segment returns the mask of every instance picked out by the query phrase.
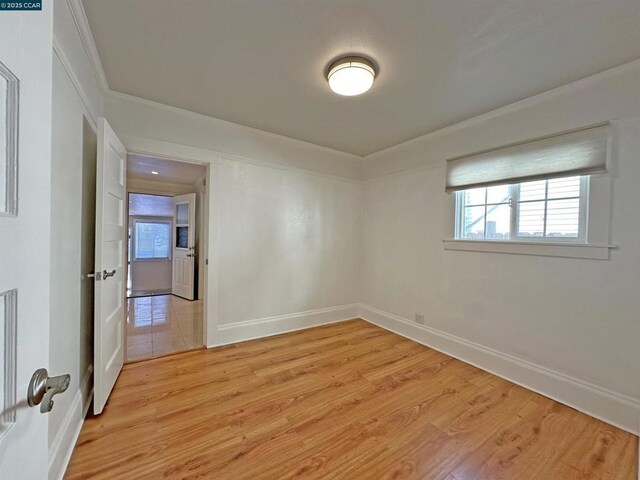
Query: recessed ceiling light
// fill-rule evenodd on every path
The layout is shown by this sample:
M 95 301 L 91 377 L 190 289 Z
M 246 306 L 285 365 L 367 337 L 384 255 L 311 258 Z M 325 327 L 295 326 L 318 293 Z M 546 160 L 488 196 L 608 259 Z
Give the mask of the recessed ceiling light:
M 151 174 L 156 175 L 160 174 L 159 173 L 158 171 L 154 170 L 153 171 L 152 169 Z
M 328 68 L 327 79 L 331 90 L 338 94 L 346 96 L 352 96 L 359 95 L 369 90 L 373 84 L 376 74 L 375 67 L 372 62 L 365 58 L 356 56 L 350 56 L 341 58 L 333 62 Z

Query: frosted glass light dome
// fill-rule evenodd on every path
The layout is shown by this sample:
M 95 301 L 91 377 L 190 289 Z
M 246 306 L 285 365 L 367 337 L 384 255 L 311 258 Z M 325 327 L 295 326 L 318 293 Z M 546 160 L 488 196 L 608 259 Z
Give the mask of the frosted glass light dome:
M 373 63 L 362 57 L 344 57 L 333 62 L 329 67 L 327 77 L 329 85 L 332 91 L 340 95 L 347 96 L 352 96 L 359 95 L 369 90 L 373 84 L 376 73 Z

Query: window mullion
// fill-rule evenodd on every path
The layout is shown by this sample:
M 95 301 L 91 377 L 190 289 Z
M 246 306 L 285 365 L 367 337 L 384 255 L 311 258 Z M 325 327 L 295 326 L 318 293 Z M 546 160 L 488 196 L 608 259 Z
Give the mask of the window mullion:
M 510 186 L 510 193 L 511 199 L 510 203 L 511 207 L 510 214 L 510 222 L 511 238 L 513 239 L 517 238 L 516 228 L 517 226 L 517 213 L 519 197 L 519 184 L 515 184 Z
M 483 238 L 486 239 L 487 237 L 487 216 L 488 210 L 487 206 L 488 198 L 488 188 L 489 187 L 485 188 L 484 209 L 484 217 L 483 234 Z
M 544 207 L 543 228 L 543 237 L 546 238 L 547 236 L 547 221 L 548 199 L 548 190 L 549 180 L 545 180 L 545 186 Z

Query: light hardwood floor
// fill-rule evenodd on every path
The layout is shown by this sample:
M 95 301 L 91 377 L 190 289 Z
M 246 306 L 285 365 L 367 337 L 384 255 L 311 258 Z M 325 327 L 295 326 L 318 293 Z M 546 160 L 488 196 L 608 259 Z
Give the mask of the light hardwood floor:
M 302 478 L 491 480 L 598 479 L 637 480 L 637 437 L 485 372 L 365 322 L 356 320 L 209 350 L 197 351 L 126 365 L 102 416 L 86 420 L 65 478 L 72 479 L 271 479 Z
M 173 295 L 154 296 L 129 298 L 127 304 L 126 345 L 126 361 L 128 362 L 151 358 L 203 347 L 203 300 L 189 301 Z

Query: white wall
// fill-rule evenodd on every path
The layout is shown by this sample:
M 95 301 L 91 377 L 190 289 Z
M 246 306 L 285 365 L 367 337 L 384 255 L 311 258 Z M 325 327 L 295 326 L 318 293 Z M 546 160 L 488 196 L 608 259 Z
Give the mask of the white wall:
M 148 260 L 144 261 L 131 261 L 132 277 L 132 290 L 140 292 L 163 292 L 161 293 L 171 292 L 172 286 L 172 265 L 171 260 Z
M 132 152 L 193 161 L 211 165 L 209 209 L 209 265 L 206 276 L 209 304 L 207 314 L 207 345 L 214 345 L 267 335 L 357 316 L 362 197 L 361 158 L 246 128 L 172 108 L 119 95 L 108 95 L 105 101 L 106 118 L 127 147 Z
M 363 254 L 363 302 L 374 309 L 363 314 L 402 333 L 445 350 L 613 422 L 637 432 L 640 409 L 640 376 L 636 374 L 640 361 L 640 250 L 637 243 L 640 236 L 640 111 L 640 61 L 615 70 L 464 123 L 367 157 L 365 163 Z M 613 212 L 611 222 L 611 242 L 617 246 L 608 261 L 443 250 L 442 239 L 452 238 L 452 197 L 444 192 L 446 158 L 608 120 L 613 122 Z M 544 380 L 531 380 L 526 372 L 519 372 L 515 364 L 547 373 Z M 412 326 L 415 312 L 424 313 L 426 328 Z M 565 382 L 562 386 L 553 384 L 552 378 L 555 374 Z
M 293 171 L 224 159 L 218 171 L 220 189 L 217 196 L 221 203 L 219 207 L 219 324 L 226 324 L 350 304 L 357 302 L 357 286 L 359 278 L 359 252 L 361 235 L 361 183 L 357 181 Z
M 81 311 L 81 276 L 81 272 L 83 137 L 83 119 L 93 124 L 102 111 L 102 95 L 87 59 L 68 4 L 64 1 L 55 1 L 54 8 L 53 100 L 51 224 L 51 274 L 50 278 L 51 296 L 50 321 L 50 374 L 71 373 L 71 383 L 68 391 L 55 397 L 55 408 L 48 414 L 49 428 L 49 478 L 59 478 L 65 467 L 90 399 L 91 343 Z
M 350 178 L 360 178 L 362 157 L 337 151 L 281 136 L 242 126 L 183 110 L 112 92 L 105 97 L 105 113 L 112 127 L 120 136 L 125 145 L 131 144 L 131 135 L 214 151 L 244 157 L 265 163 L 305 169 L 322 173 Z

